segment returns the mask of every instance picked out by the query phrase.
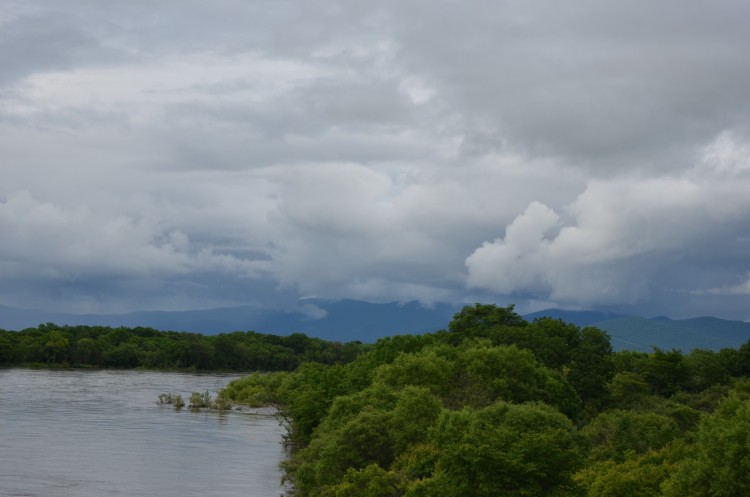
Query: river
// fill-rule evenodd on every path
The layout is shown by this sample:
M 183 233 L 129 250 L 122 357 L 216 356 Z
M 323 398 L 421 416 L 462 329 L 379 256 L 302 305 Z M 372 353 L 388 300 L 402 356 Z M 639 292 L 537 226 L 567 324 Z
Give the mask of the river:
M 159 393 L 180 393 L 186 401 L 192 391 L 215 393 L 237 375 L 169 373 L 164 372 L 0 369 L 0 497 L 178 497 L 192 496 L 211 497 L 277 497 L 281 494 L 279 462 L 285 455 L 281 442 L 284 430 L 274 416 L 235 411 L 229 412 L 178 410 L 156 403 Z

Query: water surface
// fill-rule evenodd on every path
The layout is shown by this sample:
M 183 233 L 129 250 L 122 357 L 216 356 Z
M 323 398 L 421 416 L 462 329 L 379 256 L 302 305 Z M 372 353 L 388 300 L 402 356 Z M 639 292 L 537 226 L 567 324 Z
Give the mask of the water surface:
M 0 369 L 0 497 L 100 497 L 104 496 L 141 497 L 213 496 L 220 497 L 277 497 L 281 494 L 279 462 L 284 456 L 281 440 L 283 429 L 274 417 L 240 412 L 219 413 L 214 411 L 176 411 L 170 406 L 159 406 L 156 402 L 159 393 L 180 393 L 186 401 L 192 391 L 210 391 L 212 396 L 235 376 L 152 372 Z

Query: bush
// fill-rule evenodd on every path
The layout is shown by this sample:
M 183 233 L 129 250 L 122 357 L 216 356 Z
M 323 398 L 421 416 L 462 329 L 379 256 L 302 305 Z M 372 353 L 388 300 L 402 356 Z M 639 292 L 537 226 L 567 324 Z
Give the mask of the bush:
M 213 406 L 212 400 L 209 391 L 203 392 L 205 393 L 193 392 L 191 395 L 189 400 L 190 402 L 189 408 L 194 409 L 205 408 L 209 408 Z
M 222 411 L 231 410 L 232 406 L 232 402 L 227 396 L 220 393 L 216 398 L 213 404 L 213 408 Z
M 184 407 L 185 403 L 181 395 L 177 394 L 167 393 L 159 394 L 157 403 L 161 405 L 167 404 L 169 405 L 173 405 L 176 409 L 180 409 Z

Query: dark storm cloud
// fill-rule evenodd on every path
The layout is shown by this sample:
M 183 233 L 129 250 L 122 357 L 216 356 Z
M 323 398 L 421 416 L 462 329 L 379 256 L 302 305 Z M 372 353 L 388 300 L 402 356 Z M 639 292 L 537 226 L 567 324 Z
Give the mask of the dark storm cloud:
M 0 19 L 0 303 L 83 311 L 202 307 L 245 302 L 291 305 L 297 296 L 434 301 L 518 300 L 523 308 L 547 305 L 596 306 L 680 315 L 712 312 L 743 319 L 749 272 L 750 208 L 745 191 L 750 191 L 750 68 L 745 61 L 750 35 L 744 25 L 749 10 L 743 3 L 623 2 L 369 2 L 223 1 L 103 2 L 36 0 L 3 4 Z

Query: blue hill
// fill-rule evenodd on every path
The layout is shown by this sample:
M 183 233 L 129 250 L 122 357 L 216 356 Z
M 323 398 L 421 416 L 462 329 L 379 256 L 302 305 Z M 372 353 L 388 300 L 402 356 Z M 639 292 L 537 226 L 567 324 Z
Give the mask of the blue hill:
M 445 327 L 459 308 L 441 303 L 433 307 L 425 307 L 416 302 L 404 303 L 374 303 L 352 300 L 331 301 L 319 299 L 302 300 L 300 308 L 295 310 L 263 309 L 247 306 L 178 312 L 155 311 L 120 314 L 73 314 L 51 313 L 0 306 L 0 328 L 14 330 L 37 326 L 42 323 L 51 322 L 62 325 L 96 325 L 116 327 L 149 327 L 164 331 L 186 331 L 212 335 L 225 332 L 240 331 L 252 331 L 282 335 L 300 332 L 327 340 L 372 342 L 383 336 L 431 332 Z
M 594 326 L 608 333 L 614 350 L 631 350 L 649 352 L 655 347 L 663 349 L 677 349 L 687 352 L 698 348 L 718 351 L 723 348 L 737 348 L 750 340 L 750 322 L 727 320 L 714 317 L 700 317 L 688 319 L 675 320 L 662 316 L 650 319 L 636 316 L 629 316 L 597 311 L 569 311 L 558 309 L 549 309 L 524 316 L 530 320 L 539 317 L 546 316 L 572 323 L 581 326 Z
M 281 335 L 299 332 L 329 340 L 373 342 L 381 337 L 400 334 L 419 334 L 445 328 L 460 307 L 443 304 L 428 308 L 416 303 L 375 303 L 353 300 L 334 301 L 318 299 L 300 301 L 300 308 L 293 310 L 265 309 L 247 306 L 178 312 L 137 312 L 125 314 L 73 314 L 51 313 L 0 306 L 0 329 L 18 330 L 49 322 L 64 325 L 98 325 L 116 327 L 149 327 L 165 331 L 184 331 L 211 334 L 236 331 L 252 331 Z M 523 316 L 530 321 L 545 316 L 582 326 L 595 326 L 609 333 L 614 350 L 632 350 L 649 352 L 655 347 L 666 349 L 679 349 L 686 353 L 697 348 L 716 350 L 723 348 L 737 348 L 750 340 L 750 323 L 709 317 L 675 320 L 666 317 L 648 318 L 629 316 L 604 311 L 548 309 Z

